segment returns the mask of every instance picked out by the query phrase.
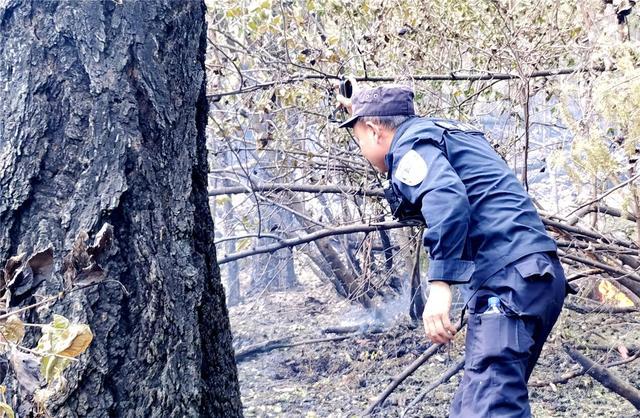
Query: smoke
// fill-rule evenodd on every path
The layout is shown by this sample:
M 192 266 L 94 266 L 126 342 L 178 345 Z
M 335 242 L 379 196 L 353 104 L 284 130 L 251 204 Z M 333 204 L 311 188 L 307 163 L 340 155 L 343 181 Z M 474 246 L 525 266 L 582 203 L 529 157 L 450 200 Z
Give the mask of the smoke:
M 342 320 L 339 326 L 348 327 L 357 327 L 362 331 L 391 328 L 397 325 L 411 321 L 409 311 L 411 300 L 411 290 L 409 286 L 403 286 L 401 293 L 394 296 L 388 296 L 384 298 L 378 298 L 374 300 L 374 306 L 368 310 L 360 305 L 350 307 L 347 311 L 342 314 Z M 456 286 L 452 286 L 452 303 L 451 316 L 452 320 L 458 317 L 464 304 L 463 296 Z M 427 288 L 425 295 L 425 301 L 429 293 Z

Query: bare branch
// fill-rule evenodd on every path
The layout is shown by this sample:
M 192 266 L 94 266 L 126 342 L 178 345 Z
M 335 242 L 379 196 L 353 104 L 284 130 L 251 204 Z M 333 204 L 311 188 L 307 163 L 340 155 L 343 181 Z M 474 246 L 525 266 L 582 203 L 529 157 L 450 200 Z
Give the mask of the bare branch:
M 323 229 L 300 237 L 284 239 L 280 242 L 250 250 L 238 252 L 224 256 L 217 261 L 219 265 L 254 255 L 266 253 L 275 251 L 279 249 L 295 246 L 313 241 L 329 236 L 340 235 L 361 232 L 368 232 L 377 231 L 381 229 L 392 229 L 413 226 L 417 223 L 405 222 L 390 221 L 376 223 L 349 225 L 340 227 Z
M 455 81 L 510 80 L 523 78 L 518 74 L 489 72 L 485 71 L 472 72 L 464 71 L 454 71 L 447 74 L 430 74 L 416 75 L 410 78 L 417 81 Z M 272 87 L 278 85 L 292 84 L 310 80 L 324 80 L 339 79 L 340 75 L 303 74 L 284 79 L 271 81 L 240 88 L 232 91 L 222 92 L 207 96 L 208 100 L 217 101 L 226 96 L 244 94 Z M 531 72 L 525 76 L 528 78 L 551 77 L 565 75 L 582 73 L 594 71 L 601 72 L 609 70 L 601 66 L 594 67 L 583 67 L 561 68 Z M 367 76 L 363 77 L 356 77 L 356 81 L 377 82 L 393 82 L 397 80 L 397 77 L 384 77 L 386 76 L 374 77 Z
M 580 219 L 585 215 L 592 212 L 595 212 L 615 217 L 626 219 L 632 222 L 636 222 L 637 218 L 632 214 L 628 212 L 617 209 L 600 203 L 600 204 L 585 207 L 575 212 L 573 217 L 567 220 L 570 225 L 576 225 Z
M 420 393 L 403 411 L 401 415 L 404 417 L 408 411 L 424 399 L 425 396 L 432 391 L 442 384 L 447 382 L 450 378 L 457 374 L 459 371 L 463 369 L 465 362 L 465 357 L 463 357 L 451 367 L 442 375 L 435 381 L 433 382 Z
M 264 342 L 248 346 L 238 350 L 235 356 L 236 363 L 240 362 L 259 353 L 265 353 L 277 349 L 294 347 L 302 345 L 344 340 L 355 336 L 362 335 L 359 331 L 351 334 L 336 336 L 314 339 L 306 340 L 295 342 L 291 342 L 289 337 L 278 339 L 269 340 Z
M 613 187 L 606 192 L 592 200 L 583 204 L 579 206 L 567 215 L 568 216 L 578 211 L 583 208 L 592 204 L 598 202 L 607 196 L 615 191 L 632 183 L 640 177 L 640 172 L 634 176 L 619 184 Z
M 551 384 L 561 384 L 566 383 L 573 378 L 578 377 L 583 375 L 588 371 L 584 366 L 579 370 L 565 373 L 557 378 L 551 381 L 533 381 L 528 384 L 531 387 L 542 387 L 547 386 Z M 609 363 L 601 366 L 605 368 L 609 368 L 618 366 L 633 362 L 633 361 L 637 360 L 640 355 L 640 350 L 632 356 L 626 359 L 614 362 Z M 610 350 L 612 347 L 606 347 L 606 350 Z M 578 348 L 586 348 L 583 346 L 578 346 Z M 595 349 L 602 349 L 599 347 L 595 347 Z
M 371 189 L 369 190 L 361 188 L 345 186 L 331 185 L 292 184 L 278 183 L 257 184 L 252 185 L 254 192 L 292 192 L 315 193 L 341 193 L 353 195 L 384 197 L 384 192 L 380 189 Z M 233 187 L 224 187 L 209 191 L 209 196 L 215 196 L 229 194 L 238 194 L 249 193 L 253 190 L 248 186 L 237 186 Z
M 429 348 L 398 375 L 394 377 L 392 381 L 378 397 L 372 402 L 369 405 L 362 415 L 365 416 L 369 415 L 378 407 L 382 405 L 387 398 L 401 383 L 439 350 L 444 344 L 433 344 Z M 466 324 L 466 320 L 463 321 L 457 325 L 457 330 L 460 331 Z

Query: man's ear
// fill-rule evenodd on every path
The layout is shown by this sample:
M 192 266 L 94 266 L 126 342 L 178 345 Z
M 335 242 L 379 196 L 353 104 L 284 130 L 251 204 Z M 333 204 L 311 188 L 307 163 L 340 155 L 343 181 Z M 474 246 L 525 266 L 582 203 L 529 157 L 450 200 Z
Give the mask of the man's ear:
M 369 128 L 373 130 L 373 131 L 376 135 L 376 140 L 378 143 L 381 139 L 381 131 L 382 127 L 378 124 L 374 123 L 370 121 L 367 121 L 366 124 Z

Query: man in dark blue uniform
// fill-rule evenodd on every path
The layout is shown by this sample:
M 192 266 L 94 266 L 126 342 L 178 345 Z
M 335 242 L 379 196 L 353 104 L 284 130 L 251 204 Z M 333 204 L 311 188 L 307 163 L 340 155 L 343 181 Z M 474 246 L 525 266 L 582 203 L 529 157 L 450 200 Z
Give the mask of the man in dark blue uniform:
M 450 285 L 460 285 L 470 315 L 467 329 L 465 373 L 451 406 L 450 417 L 530 417 L 527 382 L 545 341 L 561 310 L 567 289 L 566 279 L 556 253 L 556 245 L 548 235 L 528 195 L 513 173 L 478 130 L 462 122 L 415 116 L 412 90 L 399 86 L 383 86 L 357 91 L 350 100 L 338 95 L 338 100 L 352 115 L 340 127 L 352 127 L 362 153 L 378 171 L 389 173 L 385 192 L 394 216 L 399 219 L 422 218 L 427 227 L 422 240 L 429 254 L 429 293 L 423 317 L 426 334 L 435 343 L 446 343 L 452 339 L 456 331 L 450 320 L 451 296 Z M 488 300 L 499 297 L 497 308 L 489 309 Z

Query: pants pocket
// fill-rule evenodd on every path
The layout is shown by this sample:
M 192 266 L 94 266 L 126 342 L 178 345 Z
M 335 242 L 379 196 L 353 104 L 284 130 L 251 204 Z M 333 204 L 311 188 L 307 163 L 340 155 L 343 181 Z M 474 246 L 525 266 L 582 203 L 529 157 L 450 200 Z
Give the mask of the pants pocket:
M 534 341 L 527 331 L 523 320 L 517 316 L 501 314 L 473 314 L 468 325 L 467 348 L 469 361 L 467 367 L 472 370 L 483 370 L 496 363 L 526 360 L 530 354 L 530 351 Z

